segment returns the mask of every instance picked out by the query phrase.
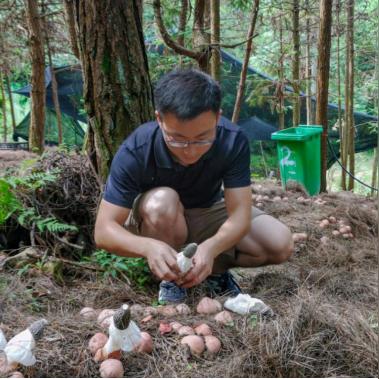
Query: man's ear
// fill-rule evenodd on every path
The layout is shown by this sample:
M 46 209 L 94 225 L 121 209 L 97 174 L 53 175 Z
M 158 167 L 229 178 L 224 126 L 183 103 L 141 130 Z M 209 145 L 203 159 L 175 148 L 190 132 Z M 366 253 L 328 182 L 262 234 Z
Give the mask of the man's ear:
M 161 116 L 159 112 L 160 111 L 155 110 L 155 115 L 158 123 L 161 124 L 162 120 Z

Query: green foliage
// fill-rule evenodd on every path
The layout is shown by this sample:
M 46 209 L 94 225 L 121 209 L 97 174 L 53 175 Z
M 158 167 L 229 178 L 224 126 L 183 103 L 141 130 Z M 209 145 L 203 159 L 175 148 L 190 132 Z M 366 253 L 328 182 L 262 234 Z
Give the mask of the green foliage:
M 48 172 L 35 172 L 25 176 L 10 176 L 5 179 L 13 188 L 22 187 L 26 189 L 35 190 L 45 186 L 49 183 L 55 182 L 60 171 L 59 169 L 55 169 Z
M 14 195 L 11 190 L 11 186 L 8 182 L 3 179 L 0 179 L 0 225 L 4 224 L 7 219 L 16 211 L 21 209 L 21 205 Z
M 114 278 L 121 277 L 134 283 L 141 288 L 145 287 L 151 280 L 151 273 L 145 259 L 141 258 L 126 258 L 115 255 L 100 249 L 95 251 L 92 257 L 85 257 L 83 261 L 87 261 L 98 264 L 104 271 L 104 277 L 112 277 Z
M 36 172 L 23 176 L 11 176 L 1 179 L 0 180 L 0 225 L 4 223 L 14 212 L 17 216 L 17 220 L 19 224 L 27 228 L 35 225 L 39 232 L 61 233 L 64 232 L 76 232 L 79 230 L 76 226 L 60 222 L 56 217 L 44 217 L 38 214 L 35 208 L 22 206 L 13 193 L 12 190 L 36 191 L 51 183 L 56 181 L 59 170 L 57 169 L 49 172 Z

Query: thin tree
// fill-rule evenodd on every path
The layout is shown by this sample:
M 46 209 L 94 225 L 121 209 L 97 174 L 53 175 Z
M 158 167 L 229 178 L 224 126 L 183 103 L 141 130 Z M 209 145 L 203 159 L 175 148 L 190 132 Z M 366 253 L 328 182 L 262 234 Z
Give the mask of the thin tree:
M 53 65 L 52 55 L 52 51 L 50 43 L 49 34 L 49 30 L 47 18 L 45 16 L 45 20 L 43 24 L 45 41 L 46 45 L 46 49 L 51 76 L 51 84 L 53 103 L 57 121 L 58 133 L 58 144 L 63 144 L 63 134 L 62 119 L 62 115 L 59 100 L 58 87 L 55 73 Z M 45 13 L 44 6 L 43 9 L 43 13 Z
M 251 55 L 252 49 L 253 37 L 259 10 L 259 0 L 254 0 L 254 4 L 251 12 L 250 23 L 248 32 L 247 37 L 247 44 L 244 59 L 240 76 L 240 78 L 234 110 L 233 111 L 232 122 L 237 123 L 239 118 L 240 111 L 244 94 L 245 87 L 249 60 Z
M 16 127 L 16 122 L 14 109 L 14 105 L 10 82 L 9 75 L 7 72 L 5 75 L 5 81 L 8 94 L 9 101 L 11 113 L 12 125 L 12 131 L 14 135 Z
M 309 0 L 306 0 L 305 4 L 306 18 L 306 65 L 305 69 L 306 73 L 306 104 L 307 124 L 309 125 L 313 123 L 312 100 L 311 82 L 312 78 L 312 74 L 311 51 L 311 34 L 310 19 L 311 15 L 309 7 Z
M 353 176 L 355 173 L 355 145 L 354 108 L 354 35 L 354 0 L 346 0 L 347 27 L 346 32 L 346 63 L 345 86 L 345 111 L 347 138 L 348 167 L 351 174 L 348 180 L 348 190 L 354 190 L 354 181 Z
M 338 97 L 337 101 L 338 111 L 338 127 L 340 139 L 340 155 L 341 163 L 344 168 L 346 167 L 347 157 L 347 149 L 345 148 L 346 140 L 346 134 L 345 129 L 346 123 L 342 121 L 342 115 L 341 92 L 341 80 L 340 47 L 340 36 L 341 32 L 340 15 L 340 9 L 341 7 L 340 0 L 337 0 L 335 10 L 336 8 L 336 36 L 337 44 L 336 59 L 337 81 L 337 91 Z M 346 191 L 346 174 L 345 170 L 341 168 L 341 188 Z
M 379 158 L 378 151 L 378 145 L 374 150 L 374 159 L 372 169 L 372 174 L 371 187 L 372 187 L 371 191 L 371 195 L 372 197 L 375 193 L 375 192 L 374 188 L 378 188 L 378 162 Z
M 292 0 L 292 36 L 293 46 L 292 69 L 292 76 L 293 98 L 292 102 L 293 106 L 293 126 L 297 127 L 300 123 L 300 86 L 299 82 L 300 76 L 300 42 L 299 19 L 299 0 Z
M 7 140 L 7 133 L 8 135 L 7 126 L 7 119 L 6 100 L 4 87 L 3 78 L 3 74 L 1 70 L 0 73 L 0 90 L 2 98 L 2 106 L 3 126 L 3 140 L 6 144 Z
M 38 153 L 42 153 L 44 146 L 45 109 L 45 64 L 43 42 L 43 37 L 40 17 L 39 13 L 37 0 L 26 0 L 26 12 L 28 24 L 29 40 L 29 49 L 30 53 L 32 70 L 31 77 L 31 117 L 29 131 L 29 149 Z
M 217 47 L 212 49 L 211 64 L 211 75 L 215 80 L 220 81 L 221 75 L 221 58 L 219 44 L 220 46 L 220 0 L 211 0 L 211 9 L 210 7 L 211 13 L 211 44 Z
M 283 15 L 282 10 L 279 17 L 279 41 L 280 45 L 279 64 L 279 81 L 276 87 L 276 96 L 279 102 L 278 108 L 279 118 L 279 130 L 283 130 L 285 126 L 284 93 L 284 64 L 285 54 L 284 50 L 283 31 L 283 23 L 282 19 Z
M 138 126 L 154 117 L 153 96 L 142 29 L 141 10 L 142 0 L 131 0 L 126 2 L 121 0 L 107 0 L 94 2 L 87 0 L 75 1 L 75 17 L 79 40 L 80 55 L 82 64 L 84 83 L 84 101 L 89 121 L 87 151 L 94 166 L 101 178 L 105 179 L 108 175 L 109 167 L 113 157 L 123 140 Z
M 330 59 L 331 36 L 332 14 L 332 0 L 320 0 L 320 20 L 318 42 L 317 77 L 316 102 L 316 124 L 322 125 L 323 129 L 321 140 L 321 191 L 326 192 L 327 151 L 328 121 L 327 117 L 328 97 L 329 81 Z
M 79 59 L 79 55 L 78 40 L 76 31 L 75 26 L 74 5 L 74 1 L 72 0 L 63 0 L 65 19 L 68 31 L 71 48 L 73 53 L 77 59 Z
M 178 35 L 177 42 L 180 46 L 184 47 L 185 43 L 185 35 L 187 23 L 188 6 L 189 2 L 188 0 L 181 0 L 181 6 L 179 18 Z M 180 54 L 179 59 L 179 66 L 183 67 L 184 63 L 184 56 Z

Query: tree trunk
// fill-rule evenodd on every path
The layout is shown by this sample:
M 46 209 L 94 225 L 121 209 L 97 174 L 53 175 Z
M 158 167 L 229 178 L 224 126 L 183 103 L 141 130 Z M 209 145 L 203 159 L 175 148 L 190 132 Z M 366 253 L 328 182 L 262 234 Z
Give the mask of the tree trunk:
M 12 131 L 14 135 L 16 127 L 16 122 L 14 108 L 13 96 L 12 95 L 11 86 L 8 74 L 5 75 L 6 84 L 8 95 L 11 110 L 12 126 Z
M 317 79 L 316 102 L 316 124 L 322 125 L 323 129 L 321 141 L 321 191 L 326 192 L 327 151 L 328 122 L 327 115 L 329 79 L 330 59 L 331 36 L 332 14 L 332 0 L 320 0 L 320 21 L 318 43 Z
M 75 17 L 77 26 L 84 81 L 84 96 L 85 106 L 89 119 L 88 149 L 95 168 L 103 179 L 107 177 L 111 160 L 122 142 L 138 125 L 149 120 L 154 117 L 153 97 L 150 79 L 142 29 L 142 21 L 140 17 L 141 0 L 131 0 L 126 2 L 121 0 L 105 0 L 100 2 L 82 1 L 75 1 Z
M 345 130 L 346 122 L 342 123 L 342 117 L 341 94 L 341 79 L 340 56 L 340 27 L 341 29 L 340 20 L 340 0 L 337 0 L 336 7 L 336 20 L 337 54 L 336 58 L 337 70 L 337 82 L 338 104 L 338 128 L 340 139 L 340 158 L 342 166 L 346 169 L 346 150 L 344 147 L 346 136 Z M 346 191 L 346 172 L 341 167 L 341 189 Z
M 0 73 L 0 90 L 2 98 L 2 104 L 3 124 L 3 141 L 6 142 L 7 142 L 7 133 L 8 135 L 7 126 L 7 119 L 6 100 L 4 87 L 3 78 L 3 74 L 1 70 Z
M 355 154 L 354 141 L 355 137 L 354 118 L 354 44 L 354 0 L 347 0 L 346 3 L 347 20 L 346 39 L 346 71 L 345 78 L 346 76 L 345 95 L 345 106 L 347 138 L 347 149 L 349 170 L 351 174 L 348 179 L 348 190 L 354 190 L 354 181 L 353 177 L 355 173 Z
M 194 51 L 199 53 L 198 64 L 200 69 L 206 73 L 210 73 L 210 61 L 211 53 L 209 45 L 209 36 L 206 32 L 206 6 L 205 2 L 210 0 L 196 0 L 194 13 L 194 17 L 192 33 L 192 42 Z
M 254 5 L 251 14 L 251 19 L 247 37 L 247 44 L 243 64 L 241 72 L 238 90 L 232 118 L 232 122 L 237 123 L 239 118 L 240 111 L 243 98 L 246 80 L 249 61 L 251 55 L 253 38 L 259 9 L 259 0 L 254 0 Z
M 181 9 L 179 19 L 178 38 L 177 40 L 178 44 L 184 47 L 184 39 L 185 31 L 187 23 L 188 3 L 188 0 L 181 0 Z
M 41 22 L 38 9 L 38 4 L 37 0 L 26 0 L 26 11 L 28 23 L 30 53 L 32 69 L 31 78 L 31 117 L 29 131 L 29 149 L 41 154 L 43 152 L 44 144 L 45 110 L 45 67 L 43 41 Z
M 214 79 L 219 82 L 221 77 L 221 68 L 220 46 L 220 0 L 211 0 L 211 44 L 215 45 L 212 49 L 211 64 L 211 74 Z
M 292 33 L 293 39 L 293 46 L 292 69 L 292 85 L 294 93 L 293 94 L 294 97 L 292 102 L 293 104 L 293 126 L 297 127 L 300 123 L 300 87 L 299 83 L 300 69 L 300 45 L 299 22 L 299 0 L 292 0 L 292 17 L 293 29 Z
M 78 42 L 77 33 L 75 27 L 74 3 L 74 1 L 72 0 L 65 0 L 63 1 L 64 7 L 65 20 L 66 22 L 69 34 L 70 43 L 72 51 L 76 58 L 79 59 L 79 53 Z
M 180 13 L 179 20 L 178 36 L 177 41 L 180 46 L 184 47 L 186 25 L 187 25 L 188 2 L 188 0 L 181 0 L 181 9 Z M 183 67 L 184 62 L 183 59 L 183 55 L 179 55 L 179 67 Z
M 376 188 L 378 188 L 378 158 L 379 160 L 378 152 L 379 146 L 375 147 L 374 158 L 372 170 L 372 176 L 371 187 Z M 371 196 L 374 196 L 375 192 L 375 190 L 373 189 L 371 189 Z
M 53 66 L 52 58 L 49 41 L 47 28 L 45 28 L 45 34 L 47 54 L 48 56 L 49 65 L 51 72 L 52 98 L 53 96 L 54 109 L 56 114 L 58 131 L 58 143 L 60 144 L 64 143 L 63 142 L 62 116 L 59 102 L 58 89 L 56 78 Z
M 277 86 L 277 95 L 279 99 L 279 130 L 283 130 L 285 126 L 284 101 L 284 50 L 283 33 L 282 14 L 280 14 L 279 21 L 280 25 L 279 30 L 280 39 L 279 37 L 280 46 L 279 69 L 279 82 Z
M 307 14 L 306 15 L 306 77 L 307 75 L 306 82 L 306 102 L 307 124 L 309 125 L 313 123 L 312 110 L 312 99 L 311 82 L 312 78 L 311 51 L 311 36 L 310 19 L 309 0 L 306 0 L 306 6 L 305 4 Z

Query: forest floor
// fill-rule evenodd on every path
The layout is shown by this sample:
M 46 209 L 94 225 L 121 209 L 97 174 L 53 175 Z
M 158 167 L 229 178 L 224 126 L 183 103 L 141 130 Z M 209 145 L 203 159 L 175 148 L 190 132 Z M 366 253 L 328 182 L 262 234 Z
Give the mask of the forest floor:
M 259 196 L 260 207 L 290 226 L 292 232 L 306 232 L 306 240 L 296 241 L 294 255 L 284 264 L 253 269 L 239 269 L 233 270 L 244 292 L 262 300 L 274 310 L 276 317 L 264 320 L 259 317 L 233 315 L 234 325 L 218 325 L 211 316 L 196 315 L 196 306 L 202 294 L 202 288 L 190 290 L 187 303 L 193 312 L 189 315 L 179 315 L 171 317 L 158 316 L 142 324 L 142 316 L 136 314 L 134 318 L 141 328 L 152 335 L 154 347 L 152 354 L 124 353 L 122 359 L 126 377 L 376 377 L 378 372 L 378 314 L 377 309 L 378 287 L 378 209 L 376 200 L 346 192 L 330 193 L 309 197 L 295 188 L 285 191 L 275 182 L 266 180 L 252 184 L 253 197 Z M 122 303 L 139 304 L 144 307 L 156 304 L 157 285 L 143 290 L 116 279 L 104 279 L 100 272 L 71 266 L 63 282 L 57 283 L 52 276 L 37 270 L 3 269 L 0 274 L 0 327 L 8 339 L 42 316 L 50 322 L 35 350 L 38 363 L 33 367 L 19 369 L 27 377 L 99 377 L 99 364 L 94 362 L 87 347 L 90 337 L 97 332 L 105 331 L 94 321 L 84 319 L 78 314 L 85 305 L 100 310 L 106 308 L 117 309 Z M 214 334 L 221 340 L 222 350 L 215 356 L 204 355 L 200 357 L 190 356 L 180 343 L 181 337 L 175 334 L 161 335 L 158 329 L 161 320 L 180 322 L 190 326 L 202 320 L 209 324 Z M 331 216 L 351 227 L 353 238 L 332 235 L 338 224 L 331 224 L 321 229 L 320 221 Z M 8 160 L 17 165 L 24 156 Z M 4 258 L 9 252 L 0 253 Z

